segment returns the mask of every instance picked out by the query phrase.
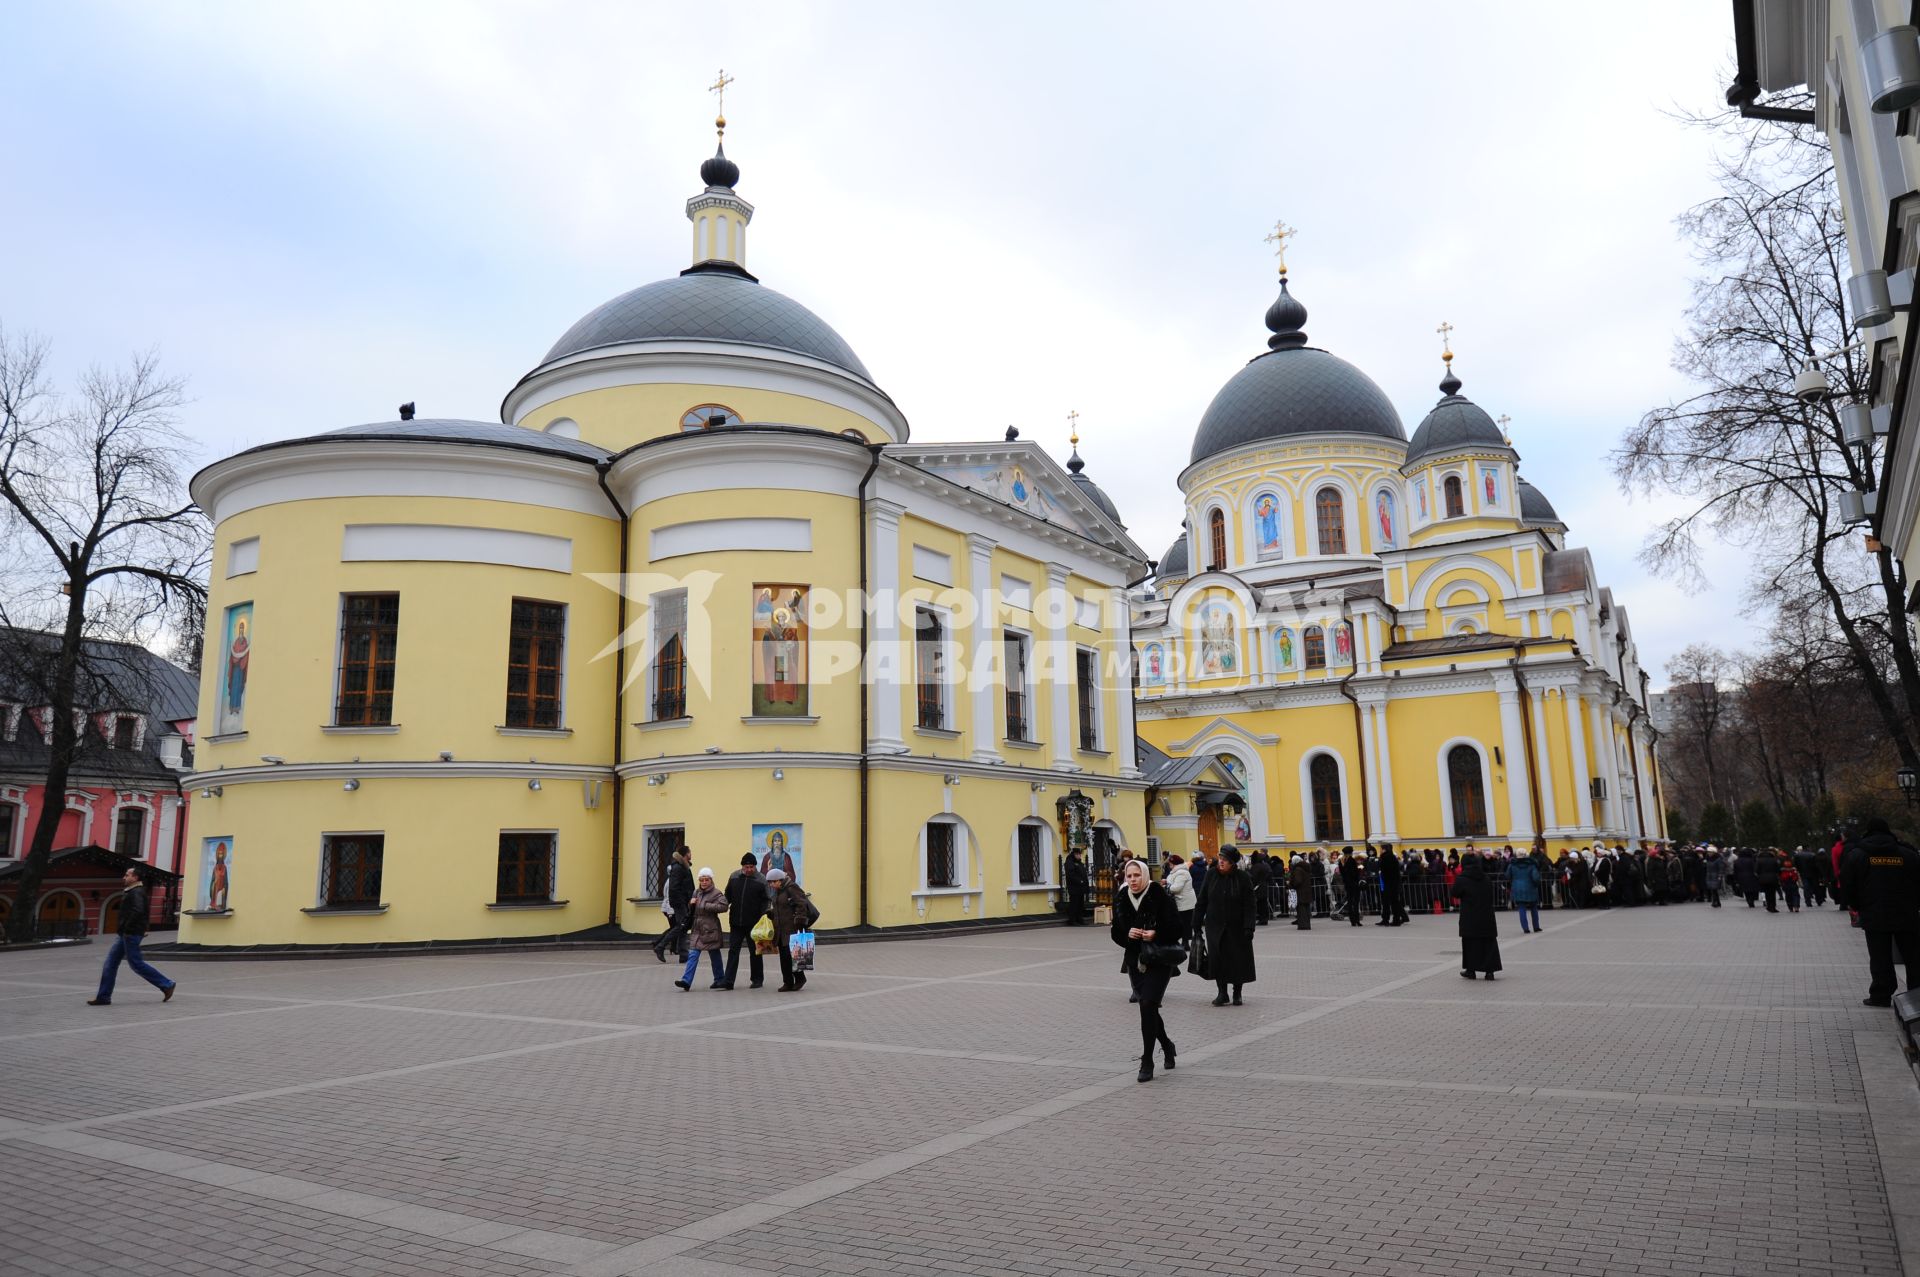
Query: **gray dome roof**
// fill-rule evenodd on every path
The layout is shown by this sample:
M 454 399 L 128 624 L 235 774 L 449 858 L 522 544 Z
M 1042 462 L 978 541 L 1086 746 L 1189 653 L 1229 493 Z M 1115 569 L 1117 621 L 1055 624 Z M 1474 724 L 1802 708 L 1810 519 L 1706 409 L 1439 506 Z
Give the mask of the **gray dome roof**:
M 476 444 L 544 452 L 596 462 L 612 455 L 609 450 L 586 442 L 509 424 L 455 419 L 408 419 L 357 425 L 285 442 L 290 443 L 324 442 L 345 436 L 407 442 Z
M 1189 574 L 1189 554 L 1187 536 L 1183 532 L 1159 560 L 1156 569 L 1156 579 L 1163 580 L 1178 578 L 1183 578 Z
M 1547 524 L 1565 527 L 1564 523 L 1543 493 L 1523 477 L 1518 479 L 1519 508 L 1522 522 L 1529 525 Z
M 1420 423 L 1412 437 L 1404 464 L 1410 467 L 1428 456 L 1464 447 L 1483 447 L 1508 448 L 1503 431 L 1483 409 L 1458 393 L 1461 384 L 1450 372 L 1440 385 L 1445 395 Z
M 1405 435 L 1397 413 L 1383 391 L 1360 370 L 1323 350 L 1307 346 L 1307 308 L 1291 295 L 1283 268 L 1279 296 L 1266 313 L 1265 322 L 1270 331 L 1269 352 L 1254 359 L 1223 386 L 1202 416 L 1191 451 L 1190 464 L 1262 439 L 1333 432 L 1365 433 L 1404 442 Z
M 1082 493 L 1098 507 L 1118 526 L 1125 527 L 1116 506 L 1103 490 L 1083 473 L 1084 464 L 1075 447 L 1067 464 L 1071 479 Z
M 867 369 L 838 333 L 804 306 L 729 267 L 697 267 L 678 276 L 648 284 L 607 301 L 574 324 L 547 353 L 543 364 L 599 347 L 655 340 L 692 340 L 725 342 L 789 351 L 829 363 L 871 382 Z

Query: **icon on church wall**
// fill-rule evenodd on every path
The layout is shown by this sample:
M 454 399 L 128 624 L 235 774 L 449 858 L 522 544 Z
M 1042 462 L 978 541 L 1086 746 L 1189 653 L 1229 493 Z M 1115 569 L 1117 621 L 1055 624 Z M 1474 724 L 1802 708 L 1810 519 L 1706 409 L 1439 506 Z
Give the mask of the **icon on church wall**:
M 201 875 L 203 890 L 203 910 L 213 912 L 225 911 L 229 908 L 232 838 L 228 837 L 211 837 L 203 839 L 203 859 Z
M 1238 816 L 1235 826 L 1235 838 L 1237 842 L 1246 842 L 1252 838 L 1250 823 L 1247 815 L 1243 812 Z
M 808 713 L 807 628 L 807 587 L 803 585 L 777 585 L 761 584 L 754 586 L 753 603 L 752 694 L 751 713 L 757 717 L 802 717 Z
M 1342 621 L 1334 628 L 1334 649 L 1336 662 L 1343 665 L 1352 663 L 1353 650 L 1350 624 Z
M 752 844 L 751 850 L 758 860 L 763 877 L 774 869 L 780 869 L 797 882 L 801 881 L 803 852 L 802 825 L 797 823 L 779 823 L 775 824 L 755 824 L 751 826 Z
M 1486 504 L 1491 507 L 1497 507 L 1499 503 L 1497 482 L 1498 472 L 1495 468 L 1485 467 L 1482 471 L 1483 482 Z
M 1395 502 L 1392 492 L 1386 489 L 1381 489 L 1376 494 L 1376 519 L 1382 546 L 1391 548 L 1395 543 Z
M 1295 636 L 1289 628 L 1280 628 L 1274 632 L 1273 645 L 1276 671 L 1290 671 L 1294 668 L 1295 652 Z
M 1150 643 L 1145 649 L 1142 667 L 1142 683 L 1152 686 L 1159 686 L 1165 684 L 1165 655 L 1163 646 L 1158 643 Z
M 216 731 L 221 735 L 243 732 L 245 728 L 245 697 L 249 670 L 253 604 L 248 602 L 228 607 L 225 612 Z
M 1203 677 L 1229 676 L 1237 673 L 1233 614 L 1225 602 L 1216 601 L 1206 605 L 1201 611 L 1201 673 Z
M 1424 479 L 1417 488 L 1419 517 L 1423 522 L 1429 518 L 1427 489 Z
M 1261 493 L 1254 501 L 1254 510 L 1257 544 L 1256 549 L 1258 557 L 1272 557 L 1283 554 L 1279 512 L 1280 506 L 1277 497 L 1271 493 Z

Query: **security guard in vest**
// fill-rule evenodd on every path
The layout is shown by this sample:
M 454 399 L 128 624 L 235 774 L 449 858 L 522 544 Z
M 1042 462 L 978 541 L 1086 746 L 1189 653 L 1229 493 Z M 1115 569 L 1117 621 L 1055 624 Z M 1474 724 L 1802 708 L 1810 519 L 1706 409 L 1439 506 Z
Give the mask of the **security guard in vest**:
M 1869 821 L 1866 834 L 1845 852 L 1840 870 L 1845 903 L 1858 912 L 1868 945 L 1871 976 L 1870 992 L 1863 1005 L 1887 1007 L 1898 987 L 1891 950 L 1897 942 L 1907 973 L 1907 989 L 1920 988 L 1920 852 L 1896 839 L 1885 820 L 1877 817 Z

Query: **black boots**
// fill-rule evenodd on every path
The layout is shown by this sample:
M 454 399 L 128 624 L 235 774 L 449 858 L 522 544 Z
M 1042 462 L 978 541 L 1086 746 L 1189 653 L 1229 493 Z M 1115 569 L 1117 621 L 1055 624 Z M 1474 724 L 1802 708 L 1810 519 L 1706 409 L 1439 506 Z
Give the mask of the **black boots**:
M 1141 1059 L 1139 1071 L 1137 1075 L 1137 1081 L 1143 1083 L 1151 1081 L 1154 1076 L 1154 1061 L 1151 1053 L 1146 1053 Z
M 1175 1044 L 1166 1039 L 1162 1039 L 1160 1044 L 1164 1055 L 1165 1068 L 1169 1071 L 1173 1071 L 1176 1067 L 1176 1051 Z M 1147 1059 L 1151 1059 L 1150 1052 Z

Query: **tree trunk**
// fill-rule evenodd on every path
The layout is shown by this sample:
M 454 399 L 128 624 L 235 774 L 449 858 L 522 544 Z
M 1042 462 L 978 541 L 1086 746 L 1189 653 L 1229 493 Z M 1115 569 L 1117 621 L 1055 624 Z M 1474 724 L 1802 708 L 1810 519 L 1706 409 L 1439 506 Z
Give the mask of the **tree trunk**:
M 1901 711 L 1865 644 L 1854 618 L 1849 614 L 1843 596 L 1827 571 L 1824 542 L 1817 542 L 1812 555 L 1813 574 L 1827 598 L 1833 615 L 1843 634 L 1847 648 L 1864 686 L 1892 739 L 1904 766 L 1920 771 L 1920 750 L 1916 750 L 1910 728 L 1913 719 Z M 1896 603 L 1888 630 L 1899 631 L 1905 629 L 1904 614 Z M 1908 660 L 1912 660 L 1911 648 L 1908 644 Z M 1884 565 L 1886 557 L 1884 550 L 1881 556 Z
M 69 577 L 69 603 L 56 666 L 49 725 L 50 754 L 41 810 L 23 864 L 9 919 L 8 937 L 16 943 L 33 939 L 38 899 L 65 804 L 68 780 L 79 742 L 74 722 L 74 705 L 83 635 L 87 581 L 83 575 Z

